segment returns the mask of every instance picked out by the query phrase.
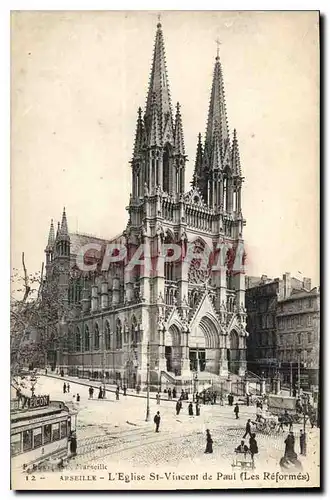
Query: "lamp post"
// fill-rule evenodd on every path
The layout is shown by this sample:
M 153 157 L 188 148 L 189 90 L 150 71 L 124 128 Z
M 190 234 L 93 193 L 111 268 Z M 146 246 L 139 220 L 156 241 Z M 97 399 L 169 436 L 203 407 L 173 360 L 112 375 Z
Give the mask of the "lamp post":
M 290 397 L 292 396 L 293 382 L 293 376 L 292 365 L 292 361 L 290 361 Z
M 300 370 L 301 366 L 301 350 L 299 350 L 298 353 L 298 368 L 297 377 L 298 393 L 298 397 L 300 397 L 301 381 L 301 374 Z
M 145 421 L 149 421 L 150 419 L 150 362 L 149 358 L 150 350 L 150 344 L 148 340 L 147 347 L 147 402 L 146 413 L 146 417 Z
M 305 457 L 307 453 L 307 446 L 306 429 L 307 411 L 307 406 L 308 396 L 305 394 L 304 393 L 302 397 L 303 401 L 303 426 L 304 442 L 304 446 L 303 453 Z

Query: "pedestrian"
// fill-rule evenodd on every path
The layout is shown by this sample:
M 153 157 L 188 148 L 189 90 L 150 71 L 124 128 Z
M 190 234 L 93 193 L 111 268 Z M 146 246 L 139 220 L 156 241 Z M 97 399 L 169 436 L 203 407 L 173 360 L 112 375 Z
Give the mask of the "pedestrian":
M 250 397 L 248 393 L 246 396 L 246 404 L 248 408 L 250 404 Z
M 242 440 L 240 444 L 240 445 L 237 446 L 234 451 L 237 453 L 242 453 L 246 454 L 249 450 L 248 446 L 246 445 L 245 444 L 244 440 Z
M 103 390 L 101 385 L 99 388 L 98 400 L 99 399 L 103 399 Z
M 189 397 L 187 389 L 185 392 L 185 400 L 189 400 Z
M 141 389 L 140 385 L 137 385 L 136 390 L 137 394 L 139 395 Z
M 158 410 L 156 414 L 154 417 L 154 422 L 156 426 L 155 428 L 155 432 L 159 433 L 160 419 L 161 421 L 160 413 Z
M 206 448 L 204 453 L 213 453 L 213 442 L 209 429 L 207 429 L 206 432 Z
M 240 418 L 239 417 L 239 407 L 237 402 L 234 408 L 234 412 L 236 416 L 236 419 Z
M 213 392 L 213 404 L 216 404 L 217 394 L 216 392 Z
M 125 384 L 123 387 L 123 395 L 126 396 L 127 388 Z
M 196 394 L 195 399 L 196 403 L 199 403 L 199 395 L 197 391 Z
M 188 406 L 188 410 L 189 416 L 193 416 L 194 415 L 193 410 L 193 404 L 190 402 Z
M 77 393 L 76 400 L 78 402 L 80 402 L 80 397 L 79 393 Z
M 66 384 L 64 381 L 63 388 L 63 393 L 66 393 Z
M 102 399 L 106 399 L 106 389 L 104 384 L 102 392 Z
M 70 393 L 70 385 L 68 382 L 67 387 L 67 392 Z
M 196 412 L 196 416 L 200 416 L 200 406 L 197 402 L 195 406 Z
M 184 391 L 182 388 L 181 393 L 180 399 L 183 400 L 184 400 Z
M 171 391 L 171 390 L 169 387 L 168 392 L 168 400 L 171 400 L 171 394 L 172 396 Z
M 173 396 L 173 399 L 176 399 L 177 395 L 177 392 L 175 387 L 174 387 L 172 392 Z
M 116 396 L 116 400 L 119 400 L 119 387 L 118 385 L 115 392 Z
M 203 401 L 204 406 L 206 403 L 206 391 L 203 391 L 202 395 Z
M 47 368 L 45 368 L 45 373 L 46 377 L 47 375 L 48 371 L 47 373 Z
M 250 434 L 250 438 L 252 436 L 251 431 L 251 421 L 249 418 L 246 424 L 246 428 L 245 433 L 243 437 L 244 440 L 248 434 L 249 436 Z
M 253 433 L 250 438 L 249 441 L 249 447 L 251 455 L 252 462 L 254 462 L 254 455 L 258 453 L 258 447 L 257 442 L 255 438 L 255 433 Z
M 93 396 L 94 390 L 92 386 L 90 386 L 89 389 L 89 398 L 92 399 L 93 399 Z
M 284 442 L 285 442 L 285 451 L 284 456 L 289 458 L 289 459 L 293 457 L 294 459 L 296 456 L 296 454 L 294 450 L 295 439 L 292 431 L 290 431 L 287 437 Z
M 177 417 L 179 415 L 182 408 L 182 404 L 181 400 L 178 400 L 176 404 L 176 413 Z
M 306 455 L 306 436 L 302 429 L 300 431 L 300 454 L 304 456 Z
M 72 456 L 76 456 L 77 452 L 77 440 L 75 432 L 73 432 L 70 439 L 70 452 Z

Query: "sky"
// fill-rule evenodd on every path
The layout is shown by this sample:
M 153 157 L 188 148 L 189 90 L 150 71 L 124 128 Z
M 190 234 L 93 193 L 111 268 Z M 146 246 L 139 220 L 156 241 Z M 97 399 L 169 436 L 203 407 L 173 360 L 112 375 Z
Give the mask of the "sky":
M 29 273 L 41 270 L 51 217 L 58 222 L 65 205 L 70 230 L 93 234 L 100 237 L 109 238 L 121 232 L 127 224 L 127 207 L 131 190 L 131 170 L 129 164 L 132 155 L 138 107 L 145 104 L 159 12 L 26 11 L 12 13 L 11 22 L 11 229 L 12 267 L 19 267 L 23 250 Z M 311 276 L 313 285 L 319 285 L 319 47 L 318 16 L 317 12 L 195 12 L 165 11 L 161 15 L 172 104 L 180 101 L 186 150 L 189 160 L 186 171 L 186 190 L 190 185 L 194 164 L 198 132 L 204 134 L 217 46 L 216 39 L 221 40 L 220 55 L 224 78 L 229 130 L 237 129 L 242 169 L 245 180 L 242 197 L 242 210 L 247 222 L 244 233 L 247 256 L 247 275 L 278 277 L 287 271 L 298 277 Z

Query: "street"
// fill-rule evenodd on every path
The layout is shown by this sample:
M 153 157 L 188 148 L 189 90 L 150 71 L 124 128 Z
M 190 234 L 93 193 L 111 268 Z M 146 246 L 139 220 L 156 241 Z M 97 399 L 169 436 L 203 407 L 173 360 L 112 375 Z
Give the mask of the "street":
M 75 401 L 72 395 L 80 394 L 80 403 L 75 403 L 78 409 L 77 430 L 78 453 L 76 458 L 70 460 L 68 468 L 73 469 L 87 464 L 100 463 L 117 464 L 122 462 L 138 468 L 165 464 L 174 466 L 194 464 L 211 465 L 222 463 L 230 465 L 235 454 L 234 450 L 240 443 L 245 432 L 245 425 L 248 418 L 255 421 L 256 411 L 255 407 L 240 406 L 239 419 L 235 419 L 233 407 L 216 405 L 201 405 L 201 414 L 197 417 L 188 415 L 188 403 L 184 401 L 180 415 L 176 417 L 175 406 L 176 401 L 162 401 L 158 406 L 155 399 L 150 398 L 150 421 L 146 422 L 146 398 L 120 395 L 120 400 L 116 401 L 114 393 L 107 391 L 107 400 L 97 400 L 98 390 L 94 389 L 94 399 L 88 399 L 88 386 L 70 381 L 70 393 L 63 394 L 63 383 L 68 380 L 39 376 L 36 387 L 36 394 L 50 394 L 52 400 L 61 400 L 65 402 Z M 277 467 L 280 459 L 284 453 L 284 441 L 288 431 L 269 434 L 256 433 L 259 452 L 255 460 L 257 467 L 259 462 L 265 467 Z M 318 454 L 319 430 L 308 426 L 307 431 L 308 463 L 312 459 L 317 461 Z M 213 441 L 213 454 L 205 456 L 205 429 L 210 429 Z M 153 420 L 156 411 L 160 411 L 161 419 L 159 434 L 155 433 L 155 426 Z M 299 455 L 299 430 L 302 426 L 298 424 L 293 428 L 296 439 L 295 450 Z M 307 459 L 299 456 L 302 463 Z

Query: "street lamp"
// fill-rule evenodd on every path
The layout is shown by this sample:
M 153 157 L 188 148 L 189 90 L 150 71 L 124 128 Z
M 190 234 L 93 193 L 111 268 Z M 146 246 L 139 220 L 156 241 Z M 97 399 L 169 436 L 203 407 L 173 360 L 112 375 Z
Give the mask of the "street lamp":
M 147 349 L 147 402 L 146 413 L 146 417 L 145 421 L 149 421 L 150 419 L 150 362 L 149 358 L 150 350 L 150 344 L 148 340 Z
M 303 452 L 305 457 L 307 453 L 307 448 L 306 429 L 307 411 L 307 406 L 308 396 L 305 394 L 302 395 L 303 405 L 303 424 L 304 442 L 304 447 Z

